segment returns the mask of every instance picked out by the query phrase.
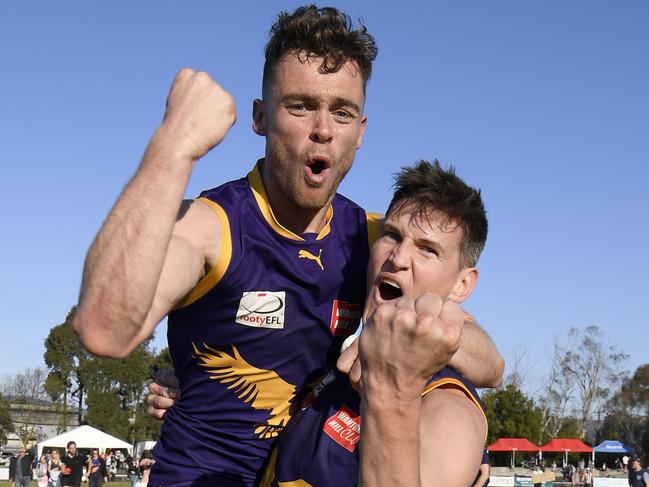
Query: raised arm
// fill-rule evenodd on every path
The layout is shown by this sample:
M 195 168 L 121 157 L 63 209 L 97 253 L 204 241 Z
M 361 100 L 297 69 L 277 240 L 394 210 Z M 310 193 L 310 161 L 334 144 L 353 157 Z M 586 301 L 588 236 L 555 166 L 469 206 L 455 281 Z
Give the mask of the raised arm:
M 448 365 L 470 381 L 477 387 L 497 387 L 502 381 L 504 370 L 504 361 L 495 346 L 489 335 L 476 323 L 472 317 L 465 312 L 464 327 L 458 352 L 453 357 Z
M 99 356 L 124 357 L 149 337 L 158 323 L 181 297 L 193 288 L 210 264 L 219 256 L 219 221 L 203 203 L 181 203 L 194 163 L 224 138 L 237 116 L 232 98 L 205 73 L 184 69 L 177 74 L 170 91 L 163 122 L 152 137 L 137 171 L 114 205 L 88 252 L 85 265 L 79 303 L 73 325 L 85 348 Z
M 448 389 L 436 390 L 421 398 L 429 378 L 445 364 L 459 346 L 463 319 L 462 311 L 456 304 L 449 301 L 443 302 L 434 294 L 424 294 L 414 302 L 405 298 L 396 305 L 381 305 L 374 313 L 361 334 L 359 347 L 362 375 L 362 422 L 360 484 L 370 486 L 408 485 L 414 487 L 425 485 L 466 486 L 473 480 L 480 461 L 484 437 L 484 421 L 476 407 L 457 391 Z M 445 463 L 450 444 L 455 460 L 461 451 L 463 458 L 468 451 L 468 462 L 447 472 Z

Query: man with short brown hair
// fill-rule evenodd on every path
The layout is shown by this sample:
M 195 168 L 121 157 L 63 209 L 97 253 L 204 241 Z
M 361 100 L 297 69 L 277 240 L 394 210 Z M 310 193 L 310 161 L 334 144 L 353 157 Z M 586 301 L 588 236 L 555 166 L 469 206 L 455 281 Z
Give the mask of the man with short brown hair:
M 77 450 L 76 443 L 73 441 L 69 441 L 66 446 L 68 450 L 61 460 L 62 465 L 62 473 L 60 477 L 62 487 L 80 487 L 83 475 L 83 468 L 87 460 L 85 456 L 80 454 Z
M 266 139 L 265 155 L 246 177 L 203 192 L 195 201 L 181 201 L 195 163 L 223 140 L 237 116 L 233 98 L 205 73 L 183 68 L 177 75 L 168 97 L 164 120 L 153 135 L 136 174 L 117 201 L 89 251 L 74 326 L 85 348 L 97 355 L 123 357 L 149 338 L 158 322 L 168 314 L 168 344 L 182 389 L 180 400 L 167 415 L 154 453 L 156 460 L 149 482 L 153 485 L 195 486 L 204 485 L 253 485 L 272 444 L 287 423 L 298 397 L 336 358 L 342 340 L 356 329 L 362 308 L 371 233 L 379 220 L 336 192 L 361 145 L 366 128 L 365 89 L 377 47 L 363 25 L 354 28 L 348 16 L 334 8 L 307 6 L 279 16 L 268 44 L 261 99 L 253 101 L 253 131 Z M 480 356 L 464 361 L 488 381 L 501 377 L 502 363 L 489 339 L 472 347 Z M 455 359 L 460 361 L 472 342 L 468 337 Z
M 10 461 L 9 472 L 9 481 L 14 483 L 15 487 L 28 487 L 32 477 L 32 466 L 33 458 L 31 454 L 27 454 L 26 447 L 20 447 L 17 455 L 12 457 Z

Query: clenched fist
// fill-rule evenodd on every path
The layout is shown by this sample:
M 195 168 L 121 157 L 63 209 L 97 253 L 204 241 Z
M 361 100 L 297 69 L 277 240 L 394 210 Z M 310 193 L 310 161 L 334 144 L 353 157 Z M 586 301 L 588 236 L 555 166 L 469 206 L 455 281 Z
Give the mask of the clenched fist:
M 196 72 L 189 68 L 184 68 L 176 75 L 168 96 L 163 122 L 158 130 L 158 134 L 163 134 L 165 141 L 173 144 L 173 149 L 176 155 L 194 161 L 202 157 L 214 147 L 221 142 L 236 119 L 236 107 L 232 96 L 217 83 L 206 72 Z
M 459 347 L 464 319 L 464 314 L 456 303 L 442 300 L 439 296 L 433 293 L 424 293 L 418 299 L 402 298 L 396 304 L 386 303 L 379 306 L 369 318 L 360 337 L 359 350 L 361 365 L 363 388 L 389 391 L 391 397 L 406 401 L 418 399 L 430 377 L 448 363 Z

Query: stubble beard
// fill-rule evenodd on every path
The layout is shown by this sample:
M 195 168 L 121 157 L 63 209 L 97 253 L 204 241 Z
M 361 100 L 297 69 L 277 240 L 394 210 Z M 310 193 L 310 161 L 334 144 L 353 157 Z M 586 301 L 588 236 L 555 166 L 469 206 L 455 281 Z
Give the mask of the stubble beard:
M 271 165 L 271 171 L 276 182 L 287 200 L 291 202 L 299 210 L 317 212 L 329 204 L 340 183 L 347 172 L 331 174 L 323 186 L 316 188 L 309 185 L 305 178 L 302 163 L 297 167 L 293 167 L 294 162 L 290 162 L 291 158 L 280 148 L 271 148 L 267 154 L 266 163 Z M 341 163 L 339 161 L 335 166 Z

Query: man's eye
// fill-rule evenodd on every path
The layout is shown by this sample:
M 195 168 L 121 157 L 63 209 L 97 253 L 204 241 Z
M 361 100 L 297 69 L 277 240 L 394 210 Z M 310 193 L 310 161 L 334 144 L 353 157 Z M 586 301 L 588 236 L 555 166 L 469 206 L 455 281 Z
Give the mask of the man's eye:
M 389 231 L 387 231 L 383 233 L 383 237 L 396 241 L 398 241 L 399 237 L 397 233 Z
M 340 109 L 332 112 L 333 116 L 340 121 L 344 121 L 346 122 L 350 121 L 354 119 L 354 117 L 352 114 L 345 110 Z
M 304 104 L 292 104 L 287 107 L 290 112 L 295 113 L 303 113 L 307 111 L 308 107 Z
M 423 246 L 422 249 L 425 253 L 433 255 L 437 255 L 438 253 L 436 249 L 432 247 L 427 246 Z

